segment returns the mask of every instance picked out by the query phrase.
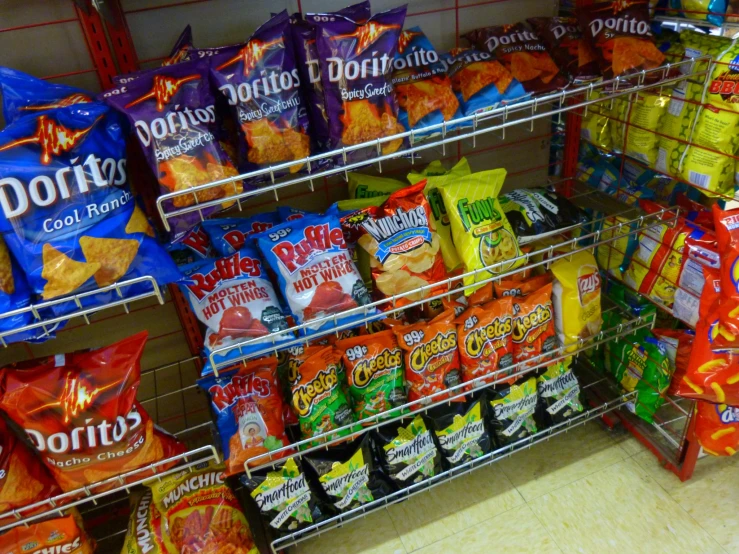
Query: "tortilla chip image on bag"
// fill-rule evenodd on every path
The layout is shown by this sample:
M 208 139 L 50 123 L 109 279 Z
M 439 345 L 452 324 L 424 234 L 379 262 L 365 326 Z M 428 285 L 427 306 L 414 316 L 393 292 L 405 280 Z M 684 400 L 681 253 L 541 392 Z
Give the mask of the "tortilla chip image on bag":
M 716 456 L 733 456 L 739 449 L 739 407 L 735 407 L 724 404 L 715 404 L 703 401 L 698 401 L 695 407 L 695 435 L 700 445 L 708 454 Z
M 367 20 L 358 21 L 340 14 L 307 14 L 306 19 L 316 26 L 316 43 L 321 65 L 321 81 L 324 88 L 329 131 L 328 149 L 333 150 L 370 141 L 404 132 L 406 128 L 398 121 L 398 108 L 391 80 L 393 63 L 407 8 L 403 6 L 376 14 Z M 349 163 L 368 159 L 376 155 L 375 147 L 348 152 L 346 158 Z M 403 139 L 396 139 L 381 144 L 382 155 L 394 153 L 403 146 Z
M 464 404 L 445 405 L 433 408 L 428 413 L 432 428 L 438 442 L 446 464 L 451 467 L 464 464 L 480 457 L 490 452 L 492 447 L 490 435 L 487 430 L 485 422 L 486 416 L 486 409 L 485 394 Z
M 514 234 L 497 198 L 501 190 L 506 173 L 505 169 L 497 169 L 472 174 L 437 187 L 440 191 L 449 216 L 454 244 L 467 272 L 479 270 L 476 274 L 464 278 L 464 285 L 468 286 L 519 267 L 523 264 L 522 254 Z M 481 287 L 465 288 L 465 295 L 468 296 Z
M 534 17 L 527 20 L 549 52 L 560 70 L 576 83 L 580 83 L 597 79 L 600 75 L 597 56 L 588 42 L 584 38 L 575 18 L 565 17 Z
M 2 373 L 0 408 L 18 425 L 24 429 L 35 448 L 61 488 L 68 492 L 184 453 L 184 445 L 157 427 L 136 399 L 140 378 L 140 362 L 147 336 L 144 332 L 103 348 L 21 362 L 7 366 Z M 95 489 L 99 492 L 121 485 L 116 481 Z M 174 462 L 157 466 L 158 471 L 162 471 L 172 466 Z M 143 472 L 129 478 L 135 481 L 145 476 Z
M 404 488 L 414 484 L 419 483 L 440 473 L 441 469 L 441 456 L 430 431 L 422 417 L 418 415 L 411 420 L 406 419 L 398 423 L 381 427 L 376 430 L 376 438 L 377 448 L 384 472 L 398 488 Z
M 153 554 L 163 554 L 167 552 L 163 536 L 164 529 L 161 515 L 153 502 L 153 497 L 150 488 L 143 491 L 132 492 L 130 499 L 130 518 L 121 554 L 149 554 L 153 549 Z
M 149 482 L 156 508 L 161 514 L 167 532 L 163 535 L 167 552 L 195 553 L 200 552 L 208 553 L 229 552 L 236 554 L 258 554 L 249 526 L 239 504 L 238 500 L 227 483 L 223 466 L 212 461 L 199 464 L 192 468 L 164 477 L 159 481 Z
M 95 550 L 95 542 L 88 537 L 81 525 L 81 519 L 78 514 L 60 517 L 31 524 L 27 526 L 19 525 L 0 535 L 0 552 L 11 554 L 17 554 L 29 552 L 57 552 L 67 554 L 92 554 Z

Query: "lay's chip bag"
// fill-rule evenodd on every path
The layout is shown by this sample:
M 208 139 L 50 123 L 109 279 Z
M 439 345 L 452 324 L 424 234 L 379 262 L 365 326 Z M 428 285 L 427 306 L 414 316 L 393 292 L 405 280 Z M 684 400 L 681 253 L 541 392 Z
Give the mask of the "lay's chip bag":
M 440 191 L 449 216 L 454 244 L 467 272 L 482 270 L 475 274 L 464 278 L 464 286 L 473 285 L 477 282 L 519 267 L 523 264 L 522 254 L 512 229 L 497 199 L 507 172 L 503 169 L 494 169 L 465 176 L 437 187 Z M 467 297 L 480 287 L 472 287 L 464 290 Z
M 128 186 L 126 163 L 125 123 L 121 117 L 103 104 L 94 102 L 55 109 L 38 116 L 21 118 L 0 132 L 0 230 L 9 249 L 25 274 L 32 291 L 44 300 L 52 300 L 69 294 L 92 290 L 136 277 L 153 276 L 161 286 L 177 279 L 177 267 L 154 239 L 152 230 L 144 214 L 136 205 Z M 119 298 L 115 290 L 82 298 L 80 302 L 84 308 Z M 142 283 L 121 289 L 124 297 L 151 291 L 151 284 Z M 55 314 L 60 315 L 79 309 L 73 300 L 53 306 Z

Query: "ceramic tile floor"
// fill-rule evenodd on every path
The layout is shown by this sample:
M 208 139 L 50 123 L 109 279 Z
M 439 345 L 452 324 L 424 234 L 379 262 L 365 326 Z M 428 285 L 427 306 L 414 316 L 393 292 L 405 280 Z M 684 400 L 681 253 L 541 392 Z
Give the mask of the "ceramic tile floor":
M 705 458 L 699 461 L 693 479 L 683 484 L 671 473 L 661 468 L 656 458 L 628 435 L 606 430 L 599 422 L 592 422 L 514 456 L 371 515 L 356 523 L 301 544 L 295 550 L 299 554 L 437 554 L 489 552 L 532 553 L 690 553 L 739 554 L 739 456 L 733 459 Z

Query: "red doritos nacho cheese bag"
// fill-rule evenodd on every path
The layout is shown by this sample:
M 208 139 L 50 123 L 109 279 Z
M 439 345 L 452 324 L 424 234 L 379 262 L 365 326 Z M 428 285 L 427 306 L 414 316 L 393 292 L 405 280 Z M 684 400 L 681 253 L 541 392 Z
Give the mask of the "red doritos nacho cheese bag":
M 61 490 L 36 455 L 18 438 L 0 416 L 0 515 L 13 510 L 36 503 L 61 493 Z M 0 527 L 10 522 L 11 518 L 6 519 L 0 517 Z M 32 511 L 23 511 L 24 516 L 33 515 Z
M 551 283 L 524 297 L 515 297 L 513 309 L 514 314 L 512 339 L 513 343 L 513 360 L 515 364 L 554 350 L 558 347 L 554 324 L 554 317 L 551 299 L 552 287 Z M 541 358 L 534 361 L 532 365 L 544 364 L 545 358 Z
M 38 523 L 34 523 L 27 526 L 19 525 L 0 535 L 0 553 L 5 554 L 51 553 L 66 554 L 92 554 L 95 549 L 95 543 L 87 536 L 74 515 L 70 515 L 60 518 L 51 519 Z
M 585 38 L 597 53 L 603 78 L 608 79 L 660 66 L 665 60 L 665 56 L 655 45 L 650 25 L 647 0 L 632 0 L 625 2 L 621 0 L 596 3 L 578 8 L 577 13 L 581 29 Z M 655 80 L 662 76 L 657 72 L 654 76 Z
M 140 378 L 140 360 L 148 334 L 143 332 L 103 348 L 17 363 L 6 367 L 2 374 L 0 407 L 25 431 L 62 489 L 70 491 L 179 454 L 184 451 L 184 446 L 170 436 L 156 428 L 153 422 L 136 399 Z M 171 464 L 158 466 L 160 470 L 168 468 Z
M 453 323 L 455 318 L 454 311 L 450 309 L 443 312 L 429 322 L 421 321 L 412 325 L 393 328 L 400 346 L 404 353 L 406 372 L 406 383 L 409 387 L 408 400 L 415 401 L 461 383 L 460 375 L 457 332 Z M 445 399 L 448 395 L 438 395 L 428 402 L 436 402 Z M 456 401 L 465 400 L 461 398 Z
M 716 404 L 708 402 L 698 401 L 695 407 L 695 434 L 698 442 L 707 453 L 716 456 L 733 456 L 739 449 L 739 407 L 730 406 L 726 404 Z

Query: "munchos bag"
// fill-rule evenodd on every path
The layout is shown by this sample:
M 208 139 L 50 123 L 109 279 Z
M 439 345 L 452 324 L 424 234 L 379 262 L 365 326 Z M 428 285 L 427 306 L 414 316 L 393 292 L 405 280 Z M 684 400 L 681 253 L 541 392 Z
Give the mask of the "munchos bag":
M 153 502 L 153 497 L 150 488 L 143 491 L 132 492 L 130 498 L 130 518 L 121 554 L 149 554 L 153 549 L 153 554 L 163 554 L 167 551 L 164 541 L 161 515 Z
M 0 552 L 10 554 L 50 552 L 55 552 L 67 554 L 92 554 L 95 550 L 95 542 L 88 537 L 78 521 L 82 518 L 71 514 L 66 516 L 47 520 L 25 526 L 19 525 L 0 535 Z
M 404 488 L 416 483 L 419 483 L 440 473 L 441 469 L 441 456 L 436 446 L 431 433 L 421 416 L 417 415 L 414 419 L 381 427 L 376 430 L 378 450 L 384 472 L 398 488 Z
M 321 80 L 324 88 L 329 129 L 328 149 L 333 150 L 370 141 L 404 132 L 404 127 L 398 120 L 398 107 L 391 80 L 393 61 L 406 13 L 406 5 L 376 14 L 365 21 L 359 21 L 340 14 L 308 14 L 305 18 L 316 26 L 316 43 L 321 65 Z M 366 148 L 347 153 L 347 163 L 362 161 L 375 155 L 375 148 Z M 381 144 L 382 154 L 390 154 L 398 150 L 403 144 L 403 138 Z
M 512 339 L 513 343 L 513 361 L 517 364 L 555 350 L 558 346 L 554 323 L 554 313 L 551 299 L 552 289 L 551 282 L 527 296 L 514 298 Z M 547 358 L 539 358 L 532 365 L 542 364 Z
M 184 453 L 184 446 L 171 436 L 158 429 L 136 399 L 140 378 L 140 361 L 148 333 L 143 332 L 103 348 L 16 363 L 6 367 L 2 375 L 0 407 L 17 424 L 25 430 L 34 446 L 62 489 L 67 492 Z M 174 463 L 158 465 L 159 472 L 169 468 Z M 109 483 L 108 488 L 116 487 L 116 483 Z
M 250 529 L 237 498 L 226 482 L 224 467 L 212 461 L 199 464 L 194 467 L 165 477 L 158 481 L 153 481 L 148 484 L 152 492 L 154 502 L 164 521 L 165 530 L 164 541 L 168 552 L 238 552 L 244 554 L 258 554 Z
M 215 251 L 221 256 L 230 256 L 245 246 L 249 237 L 267 231 L 280 222 L 277 212 L 267 212 L 244 218 L 228 218 L 205 220 L 202 225 L 210 240 Z
M 284 406 L 277 378 L 277 357 L 268 357 L 247 362 L 240 366 L 236 370 L 221 374 L 217 377 L 212 375 L 200 380 L 198 384 L 210 395 L 212 409 L 221 440 L 223 454 L 226 459 L 226 474 L 231 475 L 244 471 L 244 465 L 250 459 L 288 445 L 289 441 L 285 433 Z M 268 462 L 268 457 L 251 463 L 257 465 Z
M 694 431 L 699 444 L 709 454 L 715 456 L 733 456 L 739 449 L 739 408 L 725 404 L 716 404 L 698 400 L 695 407 L 695 426 Z
M 337 341 L 335 347 L 342 357 L 347 378 L 348 392 L 356 419 L 361 420 L 387 411 L 406 403 L 405 382 L 405 370 L 403 362 L 403 353 L 392 330 L 387 330 L 369 335 L 362 335 Z M 404 413 L 396 409 L 390 416 L 395 417 Z
M 339 218 L 332 213 L 321 216 L 310 215 L 294 221 L 288 221 L 254 237 L 268 264 L 278 276 L 281 291 L 288 305 L 297 324 L 306 323 L 315 318 L 333 315 L 371 303 L 369 294 L 348 250 Z M 359 318 L 360 314 L 308 326 L 303 332 L 308 333 L 324 328 L 343 324 Z
M 447 465 L 453 467 L 467 463 L 489 453 L 492 447 L 491 438 L 485 426 L 486 409 L 485 396 L 481 397 L 464 404 L 443 405 L 431 409 L 428 414 L 435 435 Z
M 597 54 L 584 38 L 575 18 L 563 17 L 536 17 L 527 19 L 541 41 L 546 47 L 558 67 L 575 82 L 581 82 L 594 80 L 600 76 Z
M 462 383 L 459 368 L 458 340 L 456 328 L 453 324 L 455 317 L 453 309 L 447 309 L 429 322 L 421 321 L 417 323 L 393 328 L 401 348 L 404 352 L 404 359 L 406 370 L 406 383 L 408 387 L 408 401 L 421 400 L 431 395 Z M 439 402 L 449 396 L 440 394 L 427 402 Z M 464 401 L 460 398 L 454 401 Z

